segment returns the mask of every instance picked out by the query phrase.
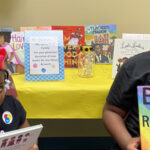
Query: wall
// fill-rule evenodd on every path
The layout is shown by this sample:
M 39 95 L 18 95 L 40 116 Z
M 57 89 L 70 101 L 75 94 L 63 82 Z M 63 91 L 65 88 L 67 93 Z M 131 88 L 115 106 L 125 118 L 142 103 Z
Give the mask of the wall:
M 150 21 L 147 16 L 150 14 L 150 10 L 149 8 L 150 4 L 150 0 L 1 0 L 0 11 L 0 26 L 4 27 L 11 26 L 15 28 L 15 30 L 19 30 L 19 26 L 34 26 L 38 25 L 42 26 L 51 25 L 76 25 L 99 24 L 117 24 L 117 29 L 118 37 L 121 37 L 121 33 L 150 33 L 149 29 L 150 27 Z

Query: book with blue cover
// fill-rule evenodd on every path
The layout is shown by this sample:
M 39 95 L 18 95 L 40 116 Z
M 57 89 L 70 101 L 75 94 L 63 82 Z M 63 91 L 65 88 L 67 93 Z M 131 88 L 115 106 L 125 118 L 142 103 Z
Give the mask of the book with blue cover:
M 0 32 L 13 32 L 15 30 L 11 27 L 0 27 Z
M 61 31 L 26 31 L 24 32 L 25 40 L 25 45 L 24 43 L 25 49 L 25 80 L 28 81 L 38 81 L 57 80 L 64 80 L 64 60 L 63 41 L 63 32 Z

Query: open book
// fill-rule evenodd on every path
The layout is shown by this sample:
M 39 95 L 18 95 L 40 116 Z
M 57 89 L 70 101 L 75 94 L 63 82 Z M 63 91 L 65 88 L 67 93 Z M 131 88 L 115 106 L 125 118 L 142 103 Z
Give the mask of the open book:
M 26 150 L 31 147 L 35 144 L 40 134 L 43 127 L 41 124 L 39 125 L 37 125 L 29 127 L 16 130 L 11 131 L 9 132 L 1 133 L 0 136 L 0 149 L 3 150 Z

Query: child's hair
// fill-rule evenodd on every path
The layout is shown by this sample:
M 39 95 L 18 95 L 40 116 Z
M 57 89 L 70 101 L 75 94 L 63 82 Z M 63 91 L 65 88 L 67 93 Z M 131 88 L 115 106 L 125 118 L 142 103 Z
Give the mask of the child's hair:
M 4 36 L 4 41 L 10 43 L 11 33 L 11 32 L 6 31 L 8 32 L 2 31 L 0 32 L 0 36 Z
M 4 69 L 0 69 L 0 92 L 4 89 L 5 85 L 5 80 L 8 79 L 9 75 L 8 71 Z

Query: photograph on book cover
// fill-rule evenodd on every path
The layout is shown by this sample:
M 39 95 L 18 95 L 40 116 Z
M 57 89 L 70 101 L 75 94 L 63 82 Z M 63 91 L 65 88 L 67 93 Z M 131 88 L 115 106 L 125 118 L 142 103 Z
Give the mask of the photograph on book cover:
M 17 55 L 17 51 L 21 51 L 19 50 L 16 51 L 15 46 L 11 41 L 12 41 L 11 35 L 15 36 L 13 35 L 13 31 L 0 30 L 0 46 L 4 48 L 5 49 L 7 54 L 5 58 L 4 65 L 4 69 L 7 69 L 10 74 L 17 73 L 24 73 L 24 66 L 22 62 L 21 61 L 20 57 L 18 56 L 19 52 Z M 21 40 L 21 38 L 19 39 L 16 37 L 12 39 L 17 40 Z M 21 46 L 21 49 L 23 49 L 23 43 Z

